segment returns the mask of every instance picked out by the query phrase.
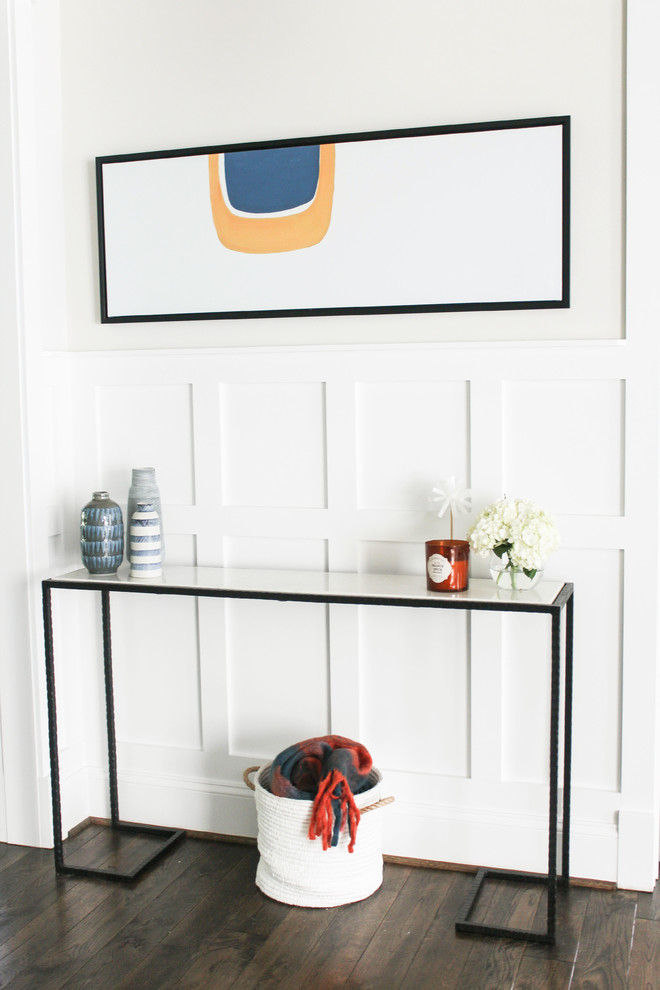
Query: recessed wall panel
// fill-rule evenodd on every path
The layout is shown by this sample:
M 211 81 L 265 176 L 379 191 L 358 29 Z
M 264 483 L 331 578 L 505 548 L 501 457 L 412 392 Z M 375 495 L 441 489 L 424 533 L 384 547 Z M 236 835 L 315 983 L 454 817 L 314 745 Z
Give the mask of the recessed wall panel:
M 228 537 L 223 540 L 224 566 L 229 567 L 290 569 L 295 570 L 327 570 L 327 541 L 320 539 L 294 539 L 254 536 L 256 537 Z
M 468 620 L 466 613 L 452 612 L 440 613 L 433 610 L 377 607 L 362 607 L 360 611 L 360 685 L 362 740 L 370 750 L 376 764 L 385 769 L 466 777 L 469 772 L 469 733 L 468 700 L 469 685 Z
M 197 566 L 197 537 L 190 535 L 173 534 L 166 532 L 167 546 L 167 565 Z
M 197 607 L 196 600 L 172 596 L 165 601 L 160 595 L 115 595 L 112 604 L 112 627 L 117 735 L 118 743 L 127 742 L 172 748 L 200 749 L 202 745 L 200 710 L 200 682 Z
M 503 440 L 504 454 L 504 492 L 511 497 L 530 498 L 557 514 L 617 516 L 623 512 L 623 476 L 624 386 L 620 380 L 566 380 L 562 381 L 510 381 L 504 384 Z
M 502 622 L 502 778 L 507 781 L 547 783 L 549 762 L 551 645 L 550 644 L 551 621 L 546 615 L 503 614 Z
M 329 733 L 328 651 L 327 607 L 320 604 L 308 604 L 237 600 L 227 603 L 227 687 L 230 754 L 269 760 L 292 743 Z
M 455 475 L 467 480 L 469 472 L 469 386 L 463 381 L 360 383 L 356 386 L 358 504 L 360 508 L 433 510 L 428 500 L 431 489 L 440 479 Z
M 573 784 L 579 788 L 619 791 L 621 784 L 621 736 L 623 665 L 622 637 L 623 633 L 624 552 L 616 549 L 578 549 L 564 548 L 553 555 L 546 570 L 548 577 L 572 581 L 575 586 L 574 706 L 573 725 Z
M 417 543 L 394 541 L 377 541 L 360 541 L 358 548 L 358 571 L 364 573 L 420 574 L 420 587 L 425 587 L 426 577 L 425 546 L 421 541 Z
M 98 450 L 89 452 L 90 457 L 98 456 L 99 480 L 117 502 L 125 502 L 131 480 L 131 471 L 133 467 L 155 466 L 163 506 L 169 503 L 185 505 L 194 503 L 193 423 L 190 385 L 185 384 L 175 385 L 140 385 L 98 386 L 97 391 Z
M 326 506 L 326 459 L 325 392 L 323 383 L 254 383 L 226 384 L 221 387 L 222 487 L 223 500 L 226 505 L 264 507 L 282 506 L 320 508 Z
M 546 577 L 574 582 L 576 611 L 574 653 L 573 738 L 573 782 L 576 787 L 608 791 L 619 790 L 622 669 L 622 553 L 616 550 L 563 548 L 553 556 L 546 567 Z M 545 617 L 517 615 L 503 617 L 503 674 L 502 729 L 503 777 L 506 781 L 547 782 L 549 761 L 550 691 L 550 619 Z

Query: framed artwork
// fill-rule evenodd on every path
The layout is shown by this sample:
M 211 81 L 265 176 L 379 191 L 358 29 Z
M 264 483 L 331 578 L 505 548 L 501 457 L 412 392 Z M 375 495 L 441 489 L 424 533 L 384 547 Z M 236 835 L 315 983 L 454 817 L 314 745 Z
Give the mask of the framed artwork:
M 396 313 L 554 308 L 569 307 L 570 117 L 564 116 L 348 134 L 99 157 L 96 161 L 101 303 L 103 323 Z

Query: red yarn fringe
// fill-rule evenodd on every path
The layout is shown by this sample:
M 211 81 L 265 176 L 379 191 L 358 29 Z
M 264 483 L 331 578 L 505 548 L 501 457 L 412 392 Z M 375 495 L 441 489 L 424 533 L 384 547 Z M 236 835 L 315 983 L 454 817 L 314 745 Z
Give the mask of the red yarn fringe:
M 334 824 L 334 811 L 332 805 L 333 797 L 340 800 L 340 804 L 342 815 L 340 830 L 348 826 L 350 840 L 348 848 L 349 853 L 354 852 L 357 830 L 360 819 L 360 811 L 355 802 L 353 795 L 346 779 L 337 769 L 333 769 L 320 784 L 312 809 L 312 815 L 308 835 L 309 839 L 315 839 L 319 835 L 322 839 L 324 852 L 331 846 Z M 334 793 L 337 788 L 338 793 Z

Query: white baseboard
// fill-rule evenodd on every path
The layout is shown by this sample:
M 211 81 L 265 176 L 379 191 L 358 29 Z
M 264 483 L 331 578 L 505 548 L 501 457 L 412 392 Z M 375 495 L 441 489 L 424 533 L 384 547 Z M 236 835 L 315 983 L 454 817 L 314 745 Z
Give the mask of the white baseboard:
M 468 866 L 484 866 L 545 873 L 548 862 L 548 822 L 545 816 L 461 808 L 397 801 L 381 810 L 383 825 L 383 853 L 390 856 Z M 181 828 L 195 832 L 254 838 L 258 835 L 254 796 L 249 789 L 232 781 L 212 781 L 124 772 L 119 776 L 119 804 L 121 819 Z M 618 830 L 614 824 L 572 820 L 570 873 L 575 879 L 617 882 Z M 90 810 L 86 813 L 103 818 L 109 817 L 107 779 L 98 769 L 89 769 Z M 638 883 L 646 883 L 640 875 Z
M 657 838 L 658 832 L 658 820 L 653 814 L 623 810 L 618 813 L 618 859 L 617 886 L 623 889 L 652 891 L 658 875 Z

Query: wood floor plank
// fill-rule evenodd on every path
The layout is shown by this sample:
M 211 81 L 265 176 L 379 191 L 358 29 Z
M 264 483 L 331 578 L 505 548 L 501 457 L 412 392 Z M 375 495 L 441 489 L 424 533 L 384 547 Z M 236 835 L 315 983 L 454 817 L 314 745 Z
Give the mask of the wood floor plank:
M 210 936 L 194 954 L 191 965 L 185 970 L 176 985 L 176 990 L 226 990 L 234 985 L 237 979 L 254 958 L 266 939 L 265 935 L 233 931 L 220 931 Z M 255 983 L 255 988 L 262 985 Z
M 23 942 L 29 939 L 34 919 L 53 906 L 62 904 L 66 885 L 64 881 L 58 882 L 53 873 L 47 873 L 39 876 L 25 886 L 22 893 L 16 895 L 4 905 L 0 913 L 0 961 Z
M 471 919 L 478 923 L 528 930 L 546 931 L 545 911 L 539 909 L 542 900 L 545 900 L 545 889 L 539 884 L 526 884 L 521 882 L 499 878 L 489 878 L 485 882 Z M 489 900 L 488 891 L 493 891 Z
M 155 850 L 162 847 L 162 839 L 146 834 L 142 835 L 112 830 L 108 827 L 90 827 L 65 844 L 64 857 L 67 866 L 102 868 L 119 873 L 129 873 Z M 76 840 L 83 839 L 89 834 L 87 841 L 76 843 Z
M 531 944 L 527 946 L 525 955 L 551 960 L 573 963 L 576 957 L 590 893 L 588 888 L 574 886 L 567 888 L 559 888 L 557 893 L 556 936 L 554 945 Z M 542 928 L 547 922 L 547 902 L 545 896 L 539 906 L 538 916 L 535 922 L 535 928 Z
M 410 874 L 393 904 L 346 983 L 346 988 L 382 988 L 386 979 L 388 988 L 394 989 L 403 985 L 404 978 L 433 921 L 452 883 L 452 874 L 446 871 L 435 871 L 427 869 L 414 869 Z
M 12 937 L 3 942 L 0 963 L 0 980 L 3 988 L 28 968 L 36 966 L 41 957 L 56 945 L 110 894 L 109 885 L 99 882 L 84 882 L 78 879 L 59 877 L 52 880 L 55 896 L 49 905 L 37 914 Z
M 616 891 L 590 890 L 577 957 L 571 990 L 627 990 L 627 976 L 630 960 L 630 951 L 636 907 L 636 896 L 630 892 Z
M 516 976 L 512 990 L 569 990 L 573 969 L 572 963 L 559 960 L 538 958 L 530 955 L 525 952 Z
M 84 846 L 91 842 L 96 841 L 99 835 L 103 835 L 109 832 L 109 828 L 99 825 L 90 823 L 75 831 L 73 835 L 69 835 L 63 842 L 63 854 L 66 862 L 69 854 L 76 854 Z
M 124 840 L 102 864 L 102 868 L 111 870 L 119 874 L 130 874 L 139 868 L 156 852 L 162 850 L 164 840 L 146 835 L 134 835 L 129 837 L 124 836 Z
M 637 917 L 643 919 L 656 921 L 660 921 L 660 882 L 657 882 L 654 891 L 649 893 L 645 892 L 640 892 L 637 896 L 638 909 L 637 910 Z
M 386 863 L 382 888 L 363 902 L 331 909 L 293 908 L 265 897 L 254 884 L 259 852 L 254 847 L 190 838 L 172 850 L 133 884 L 55 875 L 52 851 L 0 845 L 0 906 L 0 988 L 12 990 L 371 990 L 570 990 L 660 990 L 660 885 L 654 894 L 574 887 L 558 895 L 557 944 L 551 947 L 503 938 L 456 934 L 453 926 L 473 881 L 470 874 Z M 473 916 L 525 928 L 534 916 L 537 928 L 545 926 L 545 889 L 501 880 L 485 885 Z M 114 856 L 113 839 L 96 831 L 81 830 L 71 841 L 70 853 L 93 856 L 104 850 Z
M 236 858 L 242 854 L 239 846 L 233 847 L 231 852 L 215 843 L 190 844 L 186 860 L 187 866 L 176 877 L 172 871 L 167 871 L 171 882 L 152 899 L 144 910 L 130 917 L 127 923 L 79 968 L 68 981 L 62 984 L 63 990 L 97 990 L 114 987 L 138 968 L 147 954 L 160 944 L 165 934 L 178 925 L 194 907 L 206 888 L 220 879 L 223 874 L 219 859 L 224 858 L 225 871 L 231 870 Z
M 43 950 L 33 957 L 30 962 L 10 984 L 12 990 L 57 990 L 115 935 L 125 925 L 142 911 L 147 910 L 150 903 L 160 892 L 172 883 L 172 863 L 165 867 L 159 863 L 141 879 L 138 885 L 127 885 L 109 881 L 89 879 L 84 881 L 86 888 L 101 890 L 102 897 L 93 908 L 85 912 L 74 925 L 67 920 L 48 950 Z M 186 861 L 188 857 L 195 858 L 195 850 L 186 850 L 184 845 L 180 854 L 182 860 Z M 42 933 L 47 937 L 49 932 Z
M 454 990 L 478 936 L 459 934 L 455 933 L 455 921 L 469 894 L 473 879 L 472 874 L 456 872 L 451 874 L 451 885 L 406 974 L 405 979 L 406 986 L 420 990 Z
M 53 862 L 52 853 L 44 849 L 28 849 L 26 854 L 17 859 L 5 870 L 0 875 L 0 903 L 5 904 L 16 895 L 21 895 L 26 885 L 31 883 L 39 876 L 45 876 L 51 874 L 53 870 Z
M 288 912 L 289 907 L 262 894 L 255 883 L 259 854 L 256 847 L 247 847 L 245 856 L 232 872 L 225 882 L 227 906 L 223 916 L 223 923 L 229 930 L 268 936 Z
M 266 940 L 237 980 L 231 986 L 232 990 L 281 990 L 308 990 L 308 985 L 300 984 L 298 976 L 307 954 L 311 951 L 341 909 L 340 907 L 324 909 L 293 907 L 288 910 L 282 921 Z
M 61 919 L 67 910 L 67 904 L 77 887 L 78 879 L 64 878 L 57 878 L 52 851 L 48 851 L 49 855 L 43 864 L 39 861 L 32 880 L 28 882 L 10 898 L 3 897 L 0 909 L 0 961 L 32 937 L 38 925 L 37 917 L 56 905 Z M 71 849 L 76 850 L 91 839 L 95 831 L 91 829 L 76 834 L 75 838 L 69 839 Z M 79 898 L 77 906 L 85 903 L 84 898 Z
M 11 845 L 5 843 L 1 844 L 0 863 L 0 874 L 15 863 L 25 856 L 28 852 L 32 851 L 30 847 L 15 845 Z
M 396 898 L 410 875 L 410 867 L 392 865 L 385 868 L 382 886 L 369 897 L 361 901 L 341 907 L 324 933 L 307 954 L 301 967 L 295 976 L 300 987 L 313 987 L 317 990 L 336 990 L 343 987 Z
M 68 916 L 67 890 L 76 884 L 56 876 L 52 852 L 45 850 L 32 850 L 32 855 L 21 858 L 12 868 L 12 889 L 6 884 L 0 903 L 0 982 L 3 986 L 26 966 L 36 953 L 41 953 L 47 941 L 39 931 L 42 925 L 36 919 L 50 911 L 50 918 L 57 924 L 49 929 L 49 933 L 60 931 Z M 76 905 L 77 910 L 84 905 L 84 900 Z
M 113 986 L 111 990 L 152 990 L 155 986 L 160 990 L 170 990 L 178 984 L 182 976 L 199 954 L 204 954 L 210 941 L 223 931 L 228 931 L 227 918 L 233 914 L 237 896 L 243 895 L 246 879 L 242 860 L 251 856 L 250 847 L 219 843 L 217 845 L 233 858 L 233 867 L 222 874 L 217 867 L 210 879 L 210 887 L 200 891 L 194 906 L 174 928 L 168 932 L 158 946 L 144 955 L 139 966 L 127 976 Z M 275 905 L 276 910 L 271 915 L 272 924 L 271 931 L 275 930 L 279 922 L 274 915 L 281 919 L 287 916 L 289 909 L 282 905 Z M 242 933 L 254 936 L 256 945 L 261 945 L 265 938 L 253 932 Z M 241 944 L 251 944 L 248 939 Z M 254 896 L 250 887 L 250 896 Z
M 511 990 L 523 955 L 525 943 L 508 939 L 472 936 L 474 943 L 467 960 L 452 990 Z
M 628 983 L 629 990 L 660 990 L 660 922 L 637 918 L 635 926 Z
M 483 935 L 465 935 L 465 939 L 471 939 L 472 946 L 464 965 L 451 990 L 474 990 L 478 987 L 490 990 L 508 990 L 512 987 L 526 947 L 529 943 L 524 941 Z M 544 889 L 539 885 L 501 878 L 490 878 L 485 883 L 472 916 L 474 921 L 499 927 L 533 930 L 538 917 L 539 907 L 545 895 Z M 544 921 L 538 930 L 546 930 Z

